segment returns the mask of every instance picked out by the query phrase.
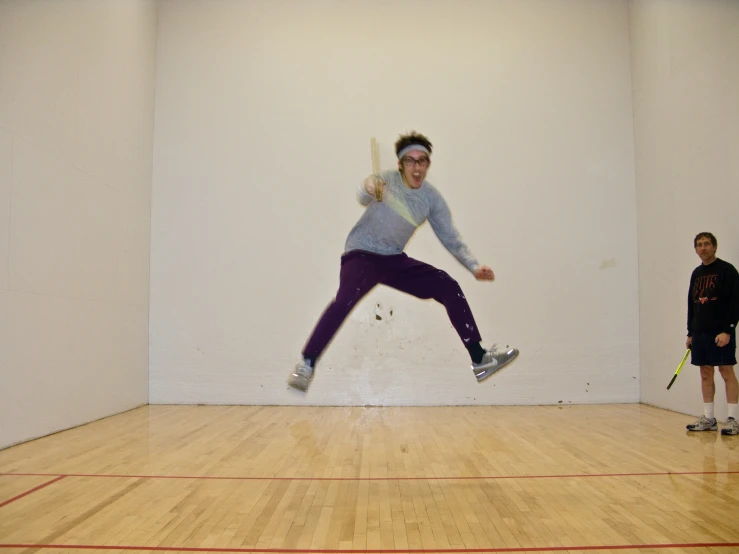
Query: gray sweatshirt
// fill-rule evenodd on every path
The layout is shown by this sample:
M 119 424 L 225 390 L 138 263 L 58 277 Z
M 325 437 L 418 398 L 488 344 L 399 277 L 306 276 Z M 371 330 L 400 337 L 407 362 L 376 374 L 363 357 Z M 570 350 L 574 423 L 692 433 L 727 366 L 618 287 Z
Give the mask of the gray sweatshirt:
M 480 265 L 470 252 L 455 227 L 448 207 L 440 192 L 425 180 L 419 189 L 412 189 L 404 185 L 400 172 L 396 170 L 382 172 L 381 176 L 386 183 L 383 193 L 382 202 L 378 202 L 373 195 L 368 194 L 361 183 L 357 192 L 357 199 L 366 209 L 347 237 L 345 251 L 362 250 L 384 255 L 400 254 L 418 227 L 428 219 L 436 235 L 449 252 L 472 273 Z

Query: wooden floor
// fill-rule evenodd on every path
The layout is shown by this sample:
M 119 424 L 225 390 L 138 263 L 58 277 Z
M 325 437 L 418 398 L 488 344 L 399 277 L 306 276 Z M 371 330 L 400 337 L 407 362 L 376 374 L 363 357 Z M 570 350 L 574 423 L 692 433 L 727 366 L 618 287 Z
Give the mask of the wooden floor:
M 739 437 L 723 437 L 716 432 L 688 434 L 684 428 L 693 418 L 641 405 L 614 406 L 377 408 L 149 406 L 45 438 L 0 451 L 0 554 L 28 552 L 196 551 L 247 552 L 465 552 L 739 553 Z

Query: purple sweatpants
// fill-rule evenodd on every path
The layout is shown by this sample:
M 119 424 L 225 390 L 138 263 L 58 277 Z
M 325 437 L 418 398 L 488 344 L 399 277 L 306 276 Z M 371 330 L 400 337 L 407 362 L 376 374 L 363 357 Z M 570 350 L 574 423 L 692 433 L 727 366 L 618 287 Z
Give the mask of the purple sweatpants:
M 325 310 L 302 352 L 304 357 L 319 358 L 355 305 L 371 290 L 379 283 L 422 299 L 434 299 L 445 307 L 450 320 L 464 344 L 480 342 L 481 338 L 468 303 L 458 283 L 445 272 L 430 265 L 411 258 L 404 253 L 396 255 L 382 255 L 356 250 L 344 254 L 341 259 L 340 284 L 336 297 Z

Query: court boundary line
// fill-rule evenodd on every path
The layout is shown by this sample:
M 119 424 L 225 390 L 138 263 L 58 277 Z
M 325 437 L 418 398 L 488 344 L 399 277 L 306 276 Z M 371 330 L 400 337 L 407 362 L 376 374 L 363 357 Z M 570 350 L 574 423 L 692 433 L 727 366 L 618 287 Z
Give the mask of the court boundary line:
M 529 547 L 451 548 L 443 549 L 321 549 L 196 547 L 69 544 L 36 544 L 28 543 L 8 544 L 0 543 L 0 549 L 37 549 L 127 551 L 166 552 L 204 552 L 246 554 L 256 553 L 279 554 L 419 554 L 431 553 L 448 554 L 551 552 L 574 551 L 623 550 L 683 548 L 687 549 L 739 547 L 739 542 L 702 542 L 698 543 L 675 543 L 563 546 Z M 739 470 L 724 472 L 654 472 L 619 474 L 586 474 L 531 476 L 430 477 L 382 478 L 336 478 L 240 477 L 204 476 L 155 476 L 96 474 L 0 473 L 0 476 L 56 476 L 56 478 L 35 487 L 0 504 L 0 508 L 69 477 L 177 479 L 254 480 L 433 480 L 462 480 L 550 478 L 649 476 L 724 474 L 738 474 Z
M 0 473 L 0 477 L 53 477 L 64 478 L 68 477 L 85 478 L 125 478 L 148 479 L 221 480 L 236 480 L 253 481 L 257 480 L 290 481 L 405 481 L 484 480 L 538 479 L 610 478 L 629 477 L 670 476 L 703 475 L 738 475 L 739 471 L 730 471 L 694 471 L 672 472 L 645 472 L 623 473 L 530 475 L 446 476 L 413 476 L 377 477 L 285 477 L 275 476 L 212 476 L 176 475 L 115 474 L 70 473 Z
M 93 545 L 63 544 L 59 545 L 51 544 L 0 544 L 0 549 L 20 548 L 53 549 L 69 550 L 74 549 L 129 551 L 133 550 L 170 552 L 174 551 L 189 552 L 248 553 L 291 554 L 412 554 L 431 553 L 447 554 L 500 553 L 551 552 L 575 551 L 620 550 L 686 548 L 713 548 L 738 547 L 739 543 L 721 542 L 710 543 L 669 543 L 621 545 L 554 546 L 548 547 L 505 547 L 445 549 L 298 549 L 276 548 L 238 548 L 161 546 Z
M 0 508 L 1 508 L 35 492 L 59 481 L 67 477 L 64 475 L 62 475 L 57 477 L 57 478 L 42 484 L 31 489 L 14 497 L 0 503 Z

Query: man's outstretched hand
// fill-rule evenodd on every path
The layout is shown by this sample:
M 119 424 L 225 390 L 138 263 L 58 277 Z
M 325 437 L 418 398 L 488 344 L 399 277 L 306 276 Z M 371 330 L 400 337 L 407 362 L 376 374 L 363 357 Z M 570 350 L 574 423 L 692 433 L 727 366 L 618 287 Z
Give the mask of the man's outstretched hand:
M 380 176 L 376 175 L 371 175 L 364 179 L 363 185 L 367 193 L 375 197 L 378 201 L 382 201 L 382 195 L 383 191 L 386 186 L 385 182 Z
M 481 265 L 475 270 L 474 275 L 477 280 L 486 280 L 490 281 L 494 280 L 494 275 L 493 271 L 489 266 Z

